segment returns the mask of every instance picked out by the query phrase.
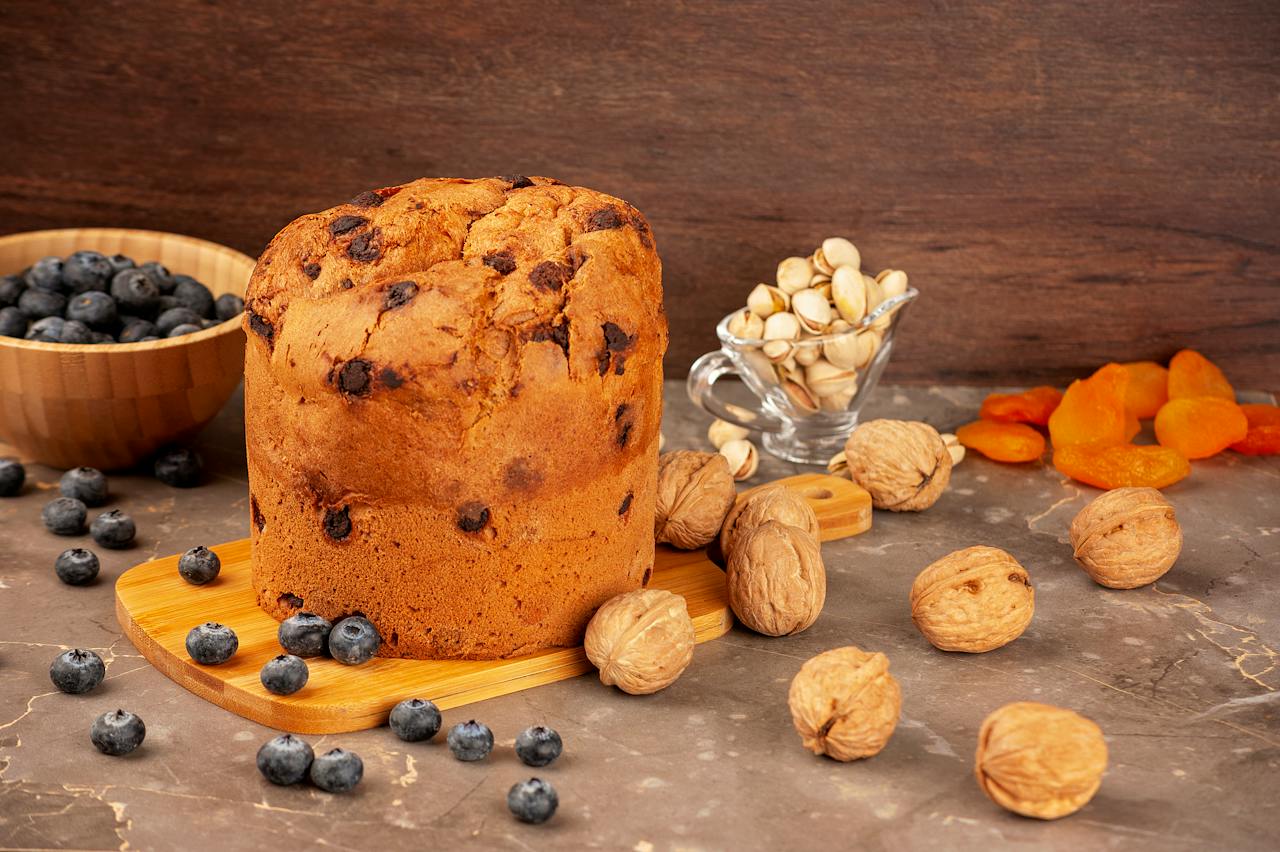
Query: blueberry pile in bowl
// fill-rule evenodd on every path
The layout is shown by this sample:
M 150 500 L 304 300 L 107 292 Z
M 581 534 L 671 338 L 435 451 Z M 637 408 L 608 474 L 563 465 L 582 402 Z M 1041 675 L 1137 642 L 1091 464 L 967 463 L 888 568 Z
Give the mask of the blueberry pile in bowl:
M 215 298 L 209 288 L 189 275 L 175 274 L 157 261 L 138 263 L 123 254 L 108 255 L 84 249 L 65 257 L 45 256 L 20 273 L 0 276 L 0 335 L 41 342 L 75 344 L 103 344 L 143 342 L 191 334 L 237 317 L 244 309 L 243 299 L 229 292 Z

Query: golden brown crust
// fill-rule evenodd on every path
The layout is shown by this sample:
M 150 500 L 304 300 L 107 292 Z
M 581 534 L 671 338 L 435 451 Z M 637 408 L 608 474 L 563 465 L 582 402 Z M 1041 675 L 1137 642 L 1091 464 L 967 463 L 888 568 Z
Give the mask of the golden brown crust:
M 246 411 L 255 582 L 261 605 L 280 619 L 303 607 L 330 617 L 360 611 L 384 634 L 384 653 L 392 656 L 492 658 L 578 642 L 593 610 L 611 596 L 638 587 L 653 564 L 652 530 L 666 322 L 662 309 L 660 262 L 644 217 L 616 198 L 542 178 L 471 180 L 426 179 L 368 194 L 322 213 L 302 216 L 281 231 L 262 254 L 247 295 Z

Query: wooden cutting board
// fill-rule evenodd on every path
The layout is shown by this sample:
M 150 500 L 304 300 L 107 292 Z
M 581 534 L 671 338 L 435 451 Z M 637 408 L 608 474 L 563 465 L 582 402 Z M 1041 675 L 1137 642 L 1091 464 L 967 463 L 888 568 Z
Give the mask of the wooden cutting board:
M 262 687 L 258 676 L 262 664 L 281 652 L 276 638 L 278 623 L 257 606 L 251 580 L 249 539 L 212 547 L 223 562 L 218 580 L 205 586 L 190 586 L 177 574 L 177 555 L 149 561 L 126 571 L 116 582 L 116 611 L 119 622 L 134 645 L 160 671 L 190 691 L 245 718 L 284 731 L 312 734 L 346 732 L 384 725 L 390 708 L 405 697 L 426 697 L 445 710 L 578 675 L 593 670 L 581 647 L 553 649 L 522 657 L 495 661 L 433 661 L 377 658 L 361 666 L 346 666 L 328 658 L 309 658 L 310 678 L 305 688 L 290 696 L 273 696 Z M 660 545 L 650 586 L 684 595 L 699 643 L 724 635 L 732 625 L 723 573 L 703 551 L 679 551 Z M 805 474 L 780 480 L 809 500 L 819 518 L 824 542 L 864 532 L 871 524 L 870 495 L 851 481 L 821 474 Z M 238 653 L 222 666 L 200 666 L 185 651 L 185 638 L 191 627 L 206 621 L 218 621 L 234 628 L 240 641 Z

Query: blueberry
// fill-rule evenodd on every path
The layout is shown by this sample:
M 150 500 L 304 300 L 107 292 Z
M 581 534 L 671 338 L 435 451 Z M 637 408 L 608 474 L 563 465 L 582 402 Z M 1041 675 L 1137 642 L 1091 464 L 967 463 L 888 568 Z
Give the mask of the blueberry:
M 47 529 L 56 534 L 67 536 L 82 534 L 87 514 L 87 508 L 84 503 L 77 499 L 66 497 L 58 497 L 45 504 L 42 511 L 42 519 Z
M 509 810 L 520 821 L 533 824 L 545 823 L 555 812 L 558 806 L 558 795 L 550 783 L 537 778 L 532 778 L 527 781 L 518 783 L 509 790 L 507 800 Z
M 31 288 L 51 293 L 61 293 L 64 289 L 63 271 L 64 265 L 61 258 L 50 256 L 39 260 L 30 267 L 25 276 L 26 284 Z
M 19 495 L 25 481 L 25 467 L 18 461 L 14 459 L 0 458 L 0 497 L 9 497 Z
M 490 729 L 484 724 L 472 720 L 452 726 L 447 736 L 448 746 L 457 759 L 463 761 L 475 761 L 483 759 L 491 752 L 495 740 Z
M 134 318 L 124 324 L 118 338 L 119 342 L 124 343 L 138 342 L 147 337 L 157 337 L 157 330 L 154 324 L 147 320 Z
M 180 558 L 178 562 L 178 571 L 184 580 L 193 585 L 204 585 L 214 580 L 219 574 L 221 565 L 219 557 L 205 546 L 201 545 L 186 551 Z
M 200 483 L 203 466 L 203 462 L 199 454 L 189 449 L 178 448 L 164 451 L 157 457 L 154 466 L 154 472 L 157 479 L 166 485 L 185 488 L 194 487 Z
M 113 509 L 102 513 L 95 518 L 90 527 L 90 533 L 93 539 L 98 545 L 111 549 L 124 549 L 133 543 L 136 533 L 136 525 L 131 517 L 118 509 Z
M 311 657 L 323 654 L 327 646 L 332 626 L 328 620 L 314 613 L 302 611 L 284 620 L 278 628 L 278 639 L 280 644 L 288 653 L 301 657 Z
M 121 254 L 116 254 L 108 258 L 112 271 L 112 277 L 122 271 L 136 267 L 133 259 Z
M 25 337 L 29 322 L 18 307 L 8 307 L 0 308 L 0 336 L 19 338 Z
M 342 793 L 352 789 L 362 780 L 363 770 L 363 763 L 360 757 L 354 753 L 336 748 L 316 757 L 310 766 L 310 777 L 313 784 L 320 789 L 330 793 Z
M 59 336 L 58 342 L 68 344 L 88 344 L 93 343 L 93 332 L 85 325 L 78 321 L 68 320 L 63 323 Z
M 100 656 L 92 651 L 74 649 L 65 652 L 57 656 L 51 665 L 49 673 L 54 686 L 63 693 L 72 694 L 83 694 L 96 688 L 104 679 L 106 670 L 104 663 Z
M 225 662 L 233 656 L 238 649 L 238 638 L 232 629 L 216 622 L 207 622 L 191 629 L 186 638 L 186 649 L 193 660 L 203 665 L 217 665 Z
M 225 321 L 240 315 L 244 309 L 244 300 L 235 294 L 227 293 L 218 297 L 215 302 L 214 309 L 216 318 L 221 321 Z
M 109 333 L 97 331 L 91 331 L 91 343 L 96 344 L 116 343 L 116 339 Z
M 277 695 L 290 695 L 302 689 L 308 681 L 309 669 L 305 661 L 298 656 L 281 654 L 271 659 L 260 669 L 260 681 L 267 691 Z
M 389 724 L 394 733 L 402 740 L 409 742 L 417 742 L 431 740 L 438 732 L 442 723 L 441 713 L 432 701 L 414 698 L 401 701 L 392 710 L 389 717 Z
M 16 305 L 21 294 L 26 288 L 25 280 L 21 276 L 15 275 L 0 276 L 0 307 L 7 307 Z
M 64 551 L 55 561 L 55 570 L 60 580 L 66 584 L 78 586 L 87 584 L 96 578 L 100 569 L 99 559 L 93 552 L 82 548 L 75 548 Z
M 290 734 L 286 734 L 275 737 L 263 744 L 257 753 L 256 763 L 259 770 L 265 778 L 273 784 L 282 785 L 296 784 L 306 779 L 314 758 L 313 750 L 308 743 Z
M 214 327 L 220 324 L 220 321 L 214 318 L 203 318 L 201 321 L 201 328 L 206 329 Z
M 160 336 L 166 336 L 177 327 L 184 325 L 194 325 L 198 330 L 200 326 L 201 316 L 188 308 L 180 306 L 165 310 L 157 317 L 155 324 Z
M 109 292 L 118 304 L 119 309 L 126 310 L 131 314 L 142 316 L 150 316 L 156 309 L 160 296 L 159 290 L 153 281 L 147 277 L 145 273 L 137 269 L 126 269 L 119 272 L 113 277 Z
M 28 329 L 25 339 L 33 341 L 54 343 L 61 342 L 61 337 L 66 321 L 60 317 L 45 317 L 34 322 Z
M 106 291 L 114 273 L 110 260 L 104 255 L 95 251 L 78 251 L 68 257 L 63 266 L 63 280 L 72 293 L 82 293 L 92 291 Z
M 551 763 L 561 755 L 563 746 L 560 735 L 553 729 L 542 726 L 531 726 L 519 734 L 515 742 L 515 751 L 520 760 L 529 766 L 542 767 Z
M 118 318 L 117 305 L 113 298 L 106 293 L 93 290 L 73 296 L 66 309 L 66 319 L 79 321 L 96 330 L 104 330 L 112 328 L 117 324 Z
M 30 320 L 38 320 L 48 317 L 61 317 L 66 307 L 67 300 L 64 295 L 37 289 L 28 289 L 20 295 L 17 305 L 22 314 Z
M 171 294 L 175 286 L 175 279 L 167 268 L 156 260 L 141 264 L 138 268 L 154 283 L 161 294 Z
M 171 309 L 181 306 L 176 299 L 170 294 L 162 294 L 158 299 L 153 314 L 156 315 L 161 314 Z
M 189 323 L 183 323 L 174 327 L 167 333 L 166 337 L 170 338 L 174 338 L 198 332 L 202 330 L 202 325 Z
M 61 478 L 59 484 L 60 493 L 64 496 L 78 499 L 87 506 L 98 506 L 106 501 L 108 494 L 108 486 L 106 477 L 101 471 L 90 467 L 78 467 L 66 471 Z
M 175 283 L 173 295 L 181 306 L 187 307 L 202 317 L 213 316 L 215 302 L 213 295 L 207 287 L 192 277 L 184 275 L 174 275 L 173 279 Z
M 328 645 L 331 656 L 338 661 L 348 665 L 357 665 L 367 662 L 375 655 L 381 643 L 381 637 L 372 623 L 362 616 L 352 616 L 343 619 L 336 624 L 330 633 Z
M 104 754 L 116 756 L 130 753 L 141 745 L 145 737 L 145 725 L 136 714 L 118 709 L 103 714 L 96 719 L 92 726 L 90 734 L 93 744 Z

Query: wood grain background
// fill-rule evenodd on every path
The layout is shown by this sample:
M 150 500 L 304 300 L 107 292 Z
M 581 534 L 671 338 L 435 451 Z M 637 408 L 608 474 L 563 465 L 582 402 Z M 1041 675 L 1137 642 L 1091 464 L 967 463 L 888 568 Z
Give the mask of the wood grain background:
M 850 235 L 873 267 L 903 267 L 925 295 L 908 319 L 890 376 L 899 381 L 1060 382 L 1109 359 L 1163 358 L 1187 345 L 1218 359 L 1238 385 L 1276 389 L 1280 350 L 1280 5 L 1273 0 L 1148 2 L 857 3 L 287 2 L 5 2 L 0 11 L 0 232 L 73 225 L 115 225 L 173 230 L 216 240 L 254 254 L 290 219 L 372 188 L 425 175 L 547 174 L 629 199 L 650 217 L 663 256 L 673 341 L 667 368 L 676 376 L 715 342 L 711 327 L 787 254 L 804 253 L 827 234 Z

